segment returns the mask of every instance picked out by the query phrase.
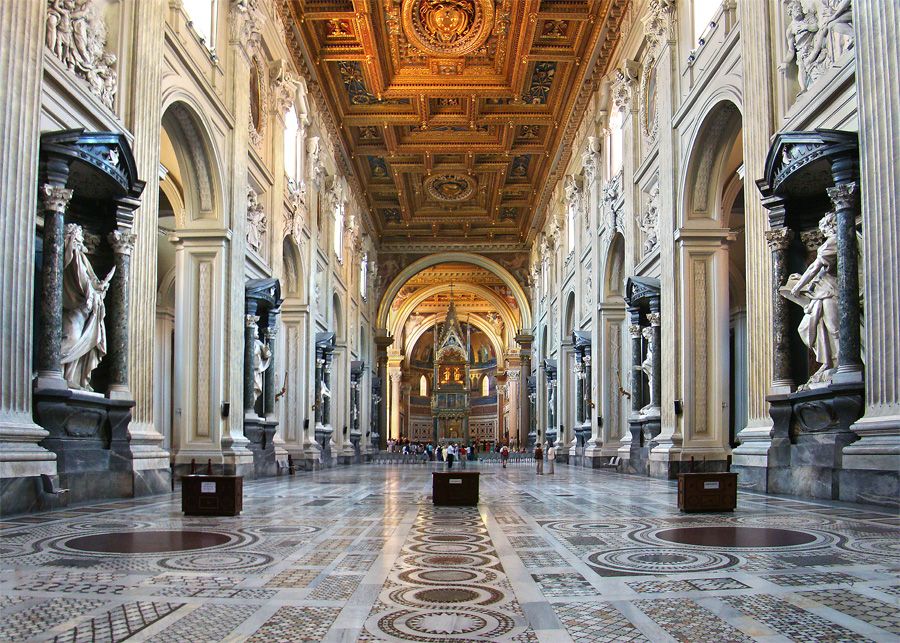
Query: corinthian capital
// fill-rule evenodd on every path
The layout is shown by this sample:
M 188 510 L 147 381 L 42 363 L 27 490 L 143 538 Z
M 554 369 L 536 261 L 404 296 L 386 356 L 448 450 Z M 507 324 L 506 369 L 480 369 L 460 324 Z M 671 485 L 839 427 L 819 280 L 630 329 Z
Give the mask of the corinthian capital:
M 107 239 L 114 252 L 118 254 L 130 255 L 134 247 L 136 235 L 128 230 L 116 230 L 111 232 L 107 235 Z
M 45 184 L 41 186 L 40 194 L 43 210 L 57 212 L 64 212 L 73 195 L 73 190 L 57 185 Z
M 857 198 L 857 182 L 850 182 L 836 185 L 826 190 L 836 209 L 841 209 L 852 208 L 856 206 Z
M 632 338 L 641 338 L 641 326 L 637 324 L 631 324 L 628 328 L 630 334 Z
M 788 228 L 778 228 L 776 229 L 765 231 L 765 237 L 771 251 L 783 251 L 787 249 L 793 237 L 793 231 Z

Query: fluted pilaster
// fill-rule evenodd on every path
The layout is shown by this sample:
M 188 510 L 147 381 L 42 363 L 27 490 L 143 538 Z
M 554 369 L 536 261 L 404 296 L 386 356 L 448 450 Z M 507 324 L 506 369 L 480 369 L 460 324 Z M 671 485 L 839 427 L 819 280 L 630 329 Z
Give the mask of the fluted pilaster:
M 3 250 L 0 254 L 0 340 L 0 478 L 56 473 L 55 455 L 36 444 L 48 434 L 32 421 L 32 355 L 34 230 L 37 205 L 37 164 L 41 85 L 46 4 L 42 2 L 0 2 L 0 35 L 4 39 L 0 51 L 0 81 L 5 97 L 0 108 L 0 128 L 5 138 L 0 154 L 0 199 L 3 214 L 0 218 L 0 240 Z

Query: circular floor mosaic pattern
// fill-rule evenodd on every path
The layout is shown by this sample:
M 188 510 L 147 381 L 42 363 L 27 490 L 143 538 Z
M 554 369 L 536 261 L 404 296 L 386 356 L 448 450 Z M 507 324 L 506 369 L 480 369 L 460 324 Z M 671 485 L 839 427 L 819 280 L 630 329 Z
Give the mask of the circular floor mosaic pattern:
M 96 534 L 71 538 L 64 543 L 67 548 L 86 552 L 99 553 L 122 554 L 135 553 L 140 554 L 188 551 L 218 546 L 231 542 L 232 538 L 226 534 L 213 532 L 182 530 L 164 531 L 117 532 Z
M 793 547 L 814 542 L 818 539 L 815 534 L 794 530 L 764 527 L 722 526 L 706 526 L 702 527 L 678 528 L 659 531 L 654 534 L 657 539 L 678 544 L 701 546 L 733 548 Z

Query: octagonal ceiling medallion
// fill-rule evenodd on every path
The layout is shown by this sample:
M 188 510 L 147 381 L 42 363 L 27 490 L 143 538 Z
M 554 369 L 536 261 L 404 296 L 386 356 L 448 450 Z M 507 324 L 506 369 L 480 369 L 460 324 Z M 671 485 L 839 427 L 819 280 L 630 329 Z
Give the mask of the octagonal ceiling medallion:
M 412 44 L 423 52 L 434 56 L 464 56 L 476 50 L 488 37 L 493 27 L 494 17 L 494 9 L 493 0 L 404 0 L 402 10 L 402 23 L 405 34 Z
M 469 176 L 456 174 L 440 174 L 428 177 L 424 184 L 427 195 L 437 201 L 454 203 L 468 200 L 474 195 L 476 188 L 475 180 Z

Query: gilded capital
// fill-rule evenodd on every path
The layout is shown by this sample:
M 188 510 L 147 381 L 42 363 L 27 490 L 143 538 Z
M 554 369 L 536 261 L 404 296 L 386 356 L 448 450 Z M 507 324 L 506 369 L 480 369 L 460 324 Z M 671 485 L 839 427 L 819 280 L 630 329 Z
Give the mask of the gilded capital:
M 255 327 L 259 320 L 259 316 L 250 314 L 246 314 L 245 317 L 245 326 L 249 328 L 250 327 Z
M 641 326 L 637 324 L 633 324 L 628 327 L 630 334 L 632 338 L 641 338 Z
M 648 320 L 652 326 L 660 326 L 660 313 L 648 313 L 646 316 Z

